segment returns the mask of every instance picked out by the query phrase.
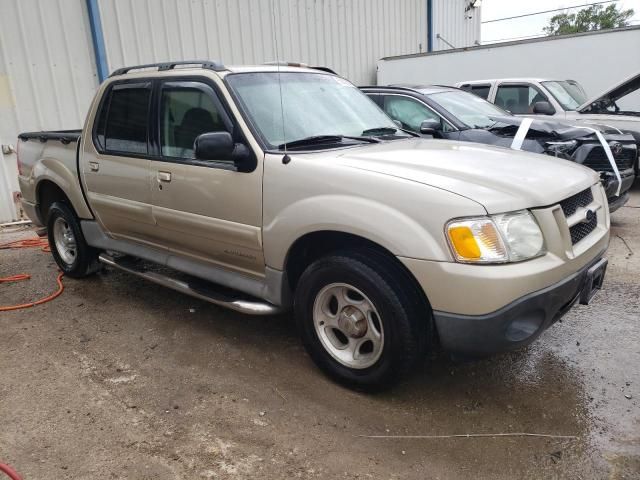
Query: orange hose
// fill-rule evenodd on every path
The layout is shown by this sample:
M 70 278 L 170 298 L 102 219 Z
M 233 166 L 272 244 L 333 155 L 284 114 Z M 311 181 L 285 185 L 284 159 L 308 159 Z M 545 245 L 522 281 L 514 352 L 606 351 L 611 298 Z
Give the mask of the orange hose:
M 64 274 L 62 271 L 57 276 L 56 280 L 58 287 L 57 291 L 45 297 L 35 301 L 17 305 L 4 306 L 0 306 L 0 312 L 29 308 L 52 300 L 59 296 L 63 291 L 64 287 L 61 280 Z M 42 247 L 41 250 L 45 252 L 50 252 L 48 241 L 38 238 L 36 239 L 31 239 L 21 240 L 0 244 L 0 250 L 5 249 L 14 249 L 38 247 Z M 0 283 L 16 282 L 30 279 L 32 277 L 28 274 L 17 274 L 8 277 L 0 278 Z
M 5 249 L 15 249 L 37 247 L 42 247 L 42 251 L 46 252 L 50 252 L 50 248 L 47 239 L 36 238 L 34 239 L 17 240 L 3 244 L 0 244 L 0 250 Z
M 6 464 L 0 463 L 0 472 L 2 472 L 6 474 L 11 480 L 22 480 L 22 477 L 13 469 L 8 465 Z
M 1 276 L 0 279 L 0 283 L 12 282 L 16 282 L 29 279 L 32 277 L 28 274 L 18 274 L 11 276 L 2 278 Z

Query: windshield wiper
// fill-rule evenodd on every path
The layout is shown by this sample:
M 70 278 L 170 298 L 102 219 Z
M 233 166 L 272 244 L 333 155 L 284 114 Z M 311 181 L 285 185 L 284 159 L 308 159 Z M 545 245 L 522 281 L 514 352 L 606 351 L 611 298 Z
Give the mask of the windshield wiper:
M 278 149 L 292 148 L 325 144 L 341 143 L 344 139 L 355 140 L 370 143 L 379 143 L 379 140 L 374 138 L 361 136 L 331 135 L 317 135 L 303 138 L 278 145 Z
M 398 128 L 388 127 L 375 127 L 377 128 L 372 128 L 364 130 L 364 131 L 360 134 L 364 136 L 369 135 L 391 135 L 395 133 L 399 130 Z

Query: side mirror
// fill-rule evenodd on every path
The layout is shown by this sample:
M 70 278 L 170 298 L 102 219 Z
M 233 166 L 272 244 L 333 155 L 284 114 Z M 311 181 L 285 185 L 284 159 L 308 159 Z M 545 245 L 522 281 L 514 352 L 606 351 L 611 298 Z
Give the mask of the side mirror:
M 207 133 L 204 133 L 198 136 L 195 141 L 195 158 L 201 160 L 233 160 L 233 154 L 235 146 L 233 139 L 230 133 L 226 132 L 211 132 Z
M 547 101 L 540 101 L 534 103 L 533 108 L 533 113 L 537 114 L 548 115 L 554 115 L 556 112 L 554 107 Z
M 429 119 L 423 121 L 420 126 L 420 133 L 427 135 L 433 135 L 441 129 L 441 125 L 440 121 L 433 119 Z

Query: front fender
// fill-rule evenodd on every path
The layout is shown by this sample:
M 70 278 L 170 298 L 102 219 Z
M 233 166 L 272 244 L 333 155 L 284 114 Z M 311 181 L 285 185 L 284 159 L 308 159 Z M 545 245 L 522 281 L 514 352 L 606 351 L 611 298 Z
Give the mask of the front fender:
M 437 229 L 438 239 L 431 234 L 426 227 L 402 212 L 378 201 L 367 198 L 335 194 L 333 195 L 320 195 L 302 199 L 285 207 L 270 223 L 264 226 L 263 236 L 266 265 L 279 270 L 283 269 L 289 249 L 296 240 L 309 233 L 321 231 L 333 231 L 347 233 L 361 237 L 380 245 L 396 255 L 417 258 L 445 260 L 451 257 L 445 244 L 442 230 Z

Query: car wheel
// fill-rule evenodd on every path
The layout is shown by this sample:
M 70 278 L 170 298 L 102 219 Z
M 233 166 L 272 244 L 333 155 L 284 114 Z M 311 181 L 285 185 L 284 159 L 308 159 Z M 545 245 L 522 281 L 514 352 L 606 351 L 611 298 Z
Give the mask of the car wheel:
M 99 264 L 97 259 L 98 251 L 87 244 L 82 233 L 79 222 L 72 210 L 65 203 L 57 202 L 52 204 L 48 211 L 47 218 L 47 231 L 50 248 L 53 256 L 58 266 L 66 275 L 76 278 L 81 278 L 91 274 L 98 270 Z
M 318 366 L 335 380 L 350 386 L 368 389 L 378 389 L 390 386 L 408 374 L 418 359 L 423 357 L 431 322 L 426 302 L 421 301 L 407 274 L 393 260 L 374 250 L 348 252 L 335 254 L 316 260 L 303 272 L 296 289 L 294 303 L 296 320 L 305 348 Z

